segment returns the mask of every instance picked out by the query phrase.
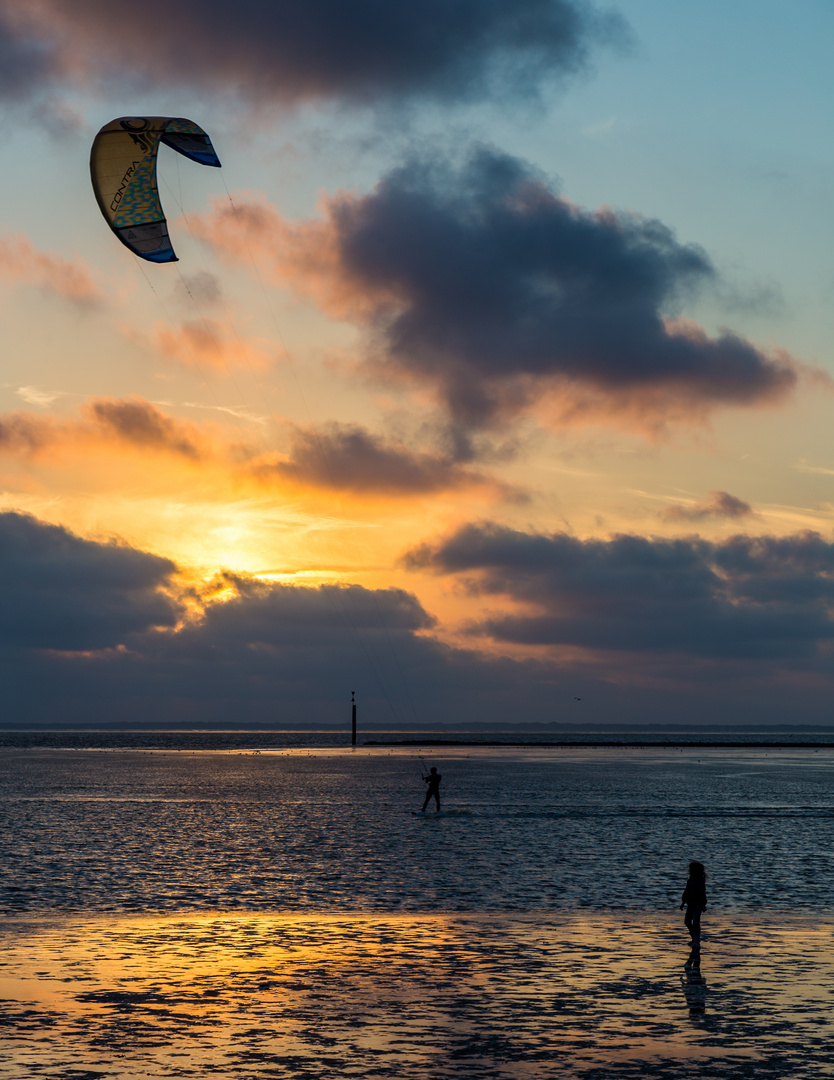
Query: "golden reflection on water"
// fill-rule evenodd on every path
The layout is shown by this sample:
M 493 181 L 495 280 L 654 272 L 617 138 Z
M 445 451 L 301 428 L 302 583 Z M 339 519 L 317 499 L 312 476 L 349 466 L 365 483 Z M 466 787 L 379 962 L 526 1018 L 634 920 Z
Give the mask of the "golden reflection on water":
M 0 1057 L 0 1078 L 75 1076 L 159 1080 L 170 1077 L 402 1077 L 589 1078 L 691 1076 L 801 1078 L 834 1076 L 831 1053 L 834 958 L 830 928 L 810 920 L 710 918 L 699 955 L 690 952 L 679 920 L 624 913 L 555 912 L 552 916 L 199 914 L 144 918 L 10 920 L 0 926 L 4 946 L 0 977 L 5 1050 Z

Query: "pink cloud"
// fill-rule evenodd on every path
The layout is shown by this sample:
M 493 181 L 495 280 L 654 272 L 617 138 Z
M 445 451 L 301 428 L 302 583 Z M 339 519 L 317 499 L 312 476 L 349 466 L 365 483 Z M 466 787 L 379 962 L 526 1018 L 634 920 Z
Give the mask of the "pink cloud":
M 81 260 L 70 261 L 56 254 L 40 251 L 23 234 L 5 234 L 0 237 L 0 274 L 9 280 L 35 286 L 45 291 L 59 296 L 82 308 L 89 309 L 103 304 L 103 293 Z
M 30 459 L 56 459 L 72 448 L 119 444 L 126 447 L 171 455 L 194 461 L 207 459 L 212 456 L 212 440 L 196 426 L 168 417 L 153 404 L 139 397 L 122 399 L 96 398 L 82 406 L 80 417 L 55 417 L 19 412 L 0 416 L 0 452 Z
M 737 519 L 750 516 L 755 516 L 752 506 L 745 501 L 724 491 L 710 491 L 707 499 L 687 505 L 675 505 L 667 507 L 663 510 L 662 515 L 665 519 L 673 521 L 698 521 L 710 518 Z
M 218 320 L 206 318 L 186 320 L 174 327 L 158 322 L 151 340 L 153 347 L 164 355 L 177 360 L 186 366 L 199 369 L 205 366 L 220 371 L 230 371 L 236 368 L 247 368 L 254 371 L 266 370 L 283 351 L 275 346 L 244 339 Z

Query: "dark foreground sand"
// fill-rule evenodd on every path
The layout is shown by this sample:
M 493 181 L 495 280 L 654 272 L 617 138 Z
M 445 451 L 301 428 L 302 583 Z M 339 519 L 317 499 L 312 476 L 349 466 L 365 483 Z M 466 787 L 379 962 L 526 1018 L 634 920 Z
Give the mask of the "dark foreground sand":
M 622 1077 L 834 1078 L 834 950 L 831 921 L 789 920 L 762 912 L 759 919 L 709 915 L 699 971 L 691 962 L 679 918 L 561 911 L 551 916 L 397 916 L 234 914 L 6 921 L 1 925 L 0 1018 L 3 1029 L 0 1078 L 68 1080 L 224 1077 L 239 1080 L 282 1077 L 508 1078 L 576 1077 L 611 1080 Z

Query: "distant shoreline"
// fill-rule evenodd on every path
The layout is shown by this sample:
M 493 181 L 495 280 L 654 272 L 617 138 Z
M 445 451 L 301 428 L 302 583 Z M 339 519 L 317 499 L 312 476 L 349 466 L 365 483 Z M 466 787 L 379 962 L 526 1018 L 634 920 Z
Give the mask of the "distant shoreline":
M 474 747 L 507 747 L 512 748 L 533 747 L 572 748 L 576 747 L 595 748 L 666 748 L 681 747 L 704 748 L 834 748 L 834 742 L 778 741 L 707 741 L 673 740 L 664 741 L 602 740 L 499 741 L 493 740 L 439 740 L 364 741 L 362 745 L 372 747 L 416 746 L 451 747 L 467 746 Z

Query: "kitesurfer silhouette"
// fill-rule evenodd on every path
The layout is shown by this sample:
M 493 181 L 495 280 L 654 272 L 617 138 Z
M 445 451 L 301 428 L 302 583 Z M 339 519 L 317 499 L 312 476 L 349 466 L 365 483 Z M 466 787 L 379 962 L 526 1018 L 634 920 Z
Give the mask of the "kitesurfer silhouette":
M 428 775 L 423 775 L 423 781 L 428 785 L 426 797 L 420 812 L 425 812 L 429 802 L 432 797 L 436 800 L 436 811 L 440 812 L 440 807 L 439 786 L 442 778 L 435 767 L 431 767 Z

